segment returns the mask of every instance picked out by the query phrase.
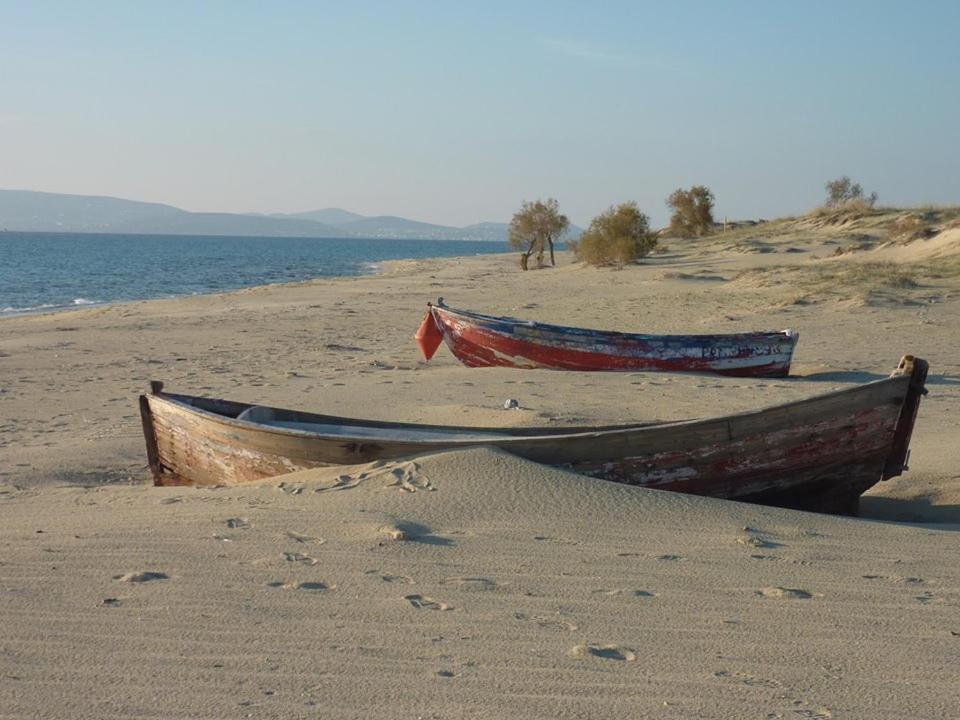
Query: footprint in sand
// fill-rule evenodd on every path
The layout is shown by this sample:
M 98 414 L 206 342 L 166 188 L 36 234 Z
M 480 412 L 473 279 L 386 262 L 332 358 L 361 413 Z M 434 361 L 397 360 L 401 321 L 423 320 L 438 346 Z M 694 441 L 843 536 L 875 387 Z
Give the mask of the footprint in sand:
M 452 610 L 454 608 L 446 603 L 436 601 L 426 596 L 417 594 L 403 596 L 412 606 L 418 609 L 424 609 L 442 611 Z
M 579 541 L 568 540 L 552 536 L 542 535 L 535 535 L 532 539 L 539 542 L 552 542 L 561 545 L 579 545 Z
M 413 584 L 414 580 L 408 576 L 400 575 L 382 574 L 379 578 L 384 582 L 402 584 Z
M 591 657 L 595 657 L 601 659 L 632 662 L 637 658 L 633 650 L 624 646 L 616 644 L 583 644 L 575 646 L 568 651 L 567 656 L 574 659 L 583 659 Z
M 436 491 L 430 481 L 420 470 L 420 466 L 414 462 L 407 462 L 390 470 L 389 474 L 394 477 L 394 481 L 386 486 L 389 487 L 397 487 L 407 492 L 413 493 L 419 491 Z
M 284 559 L 288 562 L 297 563 L 312 566 L 318 564 L 318 560 L 302 553 L 292 552 L 284 552 L 283 555 Z
M 722 670 L 713 673 L 715 677 L 744 684 L 749 686 L 762 687 L 772 689 L 780 688 L 783 684 L 778 681 L 755 676 L 745 673 Z
M 292 531 L 287 531 L 284 536 L 296 542 L 304 544 L 314 544 L 321 545 L 325 543 L 325 539 L 317 537 Z
M 880 579 L 888 581 L 913 585 L 924 584 L 924 579 L 917 577 L 910 577 L 890 576 L 871 574 L 862 575 L 862 578 L 872 580 Z
M 656 596 L 657 594 L 642 590 L 619 589 L 599 589 L 592 591 L 595 594 L 601 594 L 612 597 L 617 596 L 626 596 L 646 598 L 651 598 Z
M 280 588 L 287 590 L 300 590 L 318 592 L 332 590 L 335 586 L 326 584 L 322 582 L 313 581 L 305 582 L 288 582 L 277 581 L 268 583 L 268 587 Z
M 442 580 L 440 584 L 447 585 L 452 585 L 462 590 L 478 592 L 481 591 L 490 591 L 494 590 L 498 587 L 496 582 L 487 578 L 477 577 L 450 577 Z
M 141 583 L 169 579 L 169 576 L 162 572 L 150 571 L 142 571 L 140 572 L 132 572 L 120 575 L 114 576 L 113 579 L 125 582 Z
M 796 599 L 800 600 L 813 598 L 815 596 L 809 592 L 802 589 L 779 587 L 768 587 L 755 591 L 755 594 L 766 598 L 777 599 Z
M 820 708 L 816 710 L 808 709 L 800 709 L 794 710 L 794 713 L 799 716 L 811 720 L 829 720 L 833 718 L 832 711 L 826 708 Z
M 332 485 L 317 488 L 313 489 L 315 493 L 350 489 L 358 486 L 365 475 L 365 473 L 358 477 L 344 474 L 337 477 Z
M 400 542 L 410 542 L 414 541 L 430 545 L 453 546 L 454 542 L 450 539 L 434 535 L 429 527 L 421 524 L 405 521 L 400 521 L 378 528 L 378 533 L 387 539 Z
M 739 544 L 762 549 L 769 549 L 779 547 L 783 544 L 763 539 L 754 535 L 745 535 L 737 537 L 736 542 Z
M 514 613 L 512 616 L 518 620 L 532 620 L 538 625 L 546 630 L 561 630 L 565 632 L 572 632 L 577 629 L 577 624 L 566 620 L 548 615 L 534 615 L 532 618 L 525 613 Z

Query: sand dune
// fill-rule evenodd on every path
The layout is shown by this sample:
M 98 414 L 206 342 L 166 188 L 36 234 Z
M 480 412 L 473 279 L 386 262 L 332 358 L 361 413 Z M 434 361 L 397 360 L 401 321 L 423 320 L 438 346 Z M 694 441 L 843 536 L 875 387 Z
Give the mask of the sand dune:
M 15 494 L 4 501 L 4 628 L 0 701 L 7 716 L 83 717 L 517 717 L 947 717 L 960 700 L 955 671 L 960 570 L 943 555 L 956 552 L 959 535 L 951 532 L 813 515 L 602 483 L 527 462 L 494 450 L 480 449 L 370 467 L 299 473 L 252 487 L 213 490 L 67 487 L 46 490 L 44 503 Z
M 888 245 L 885 215 L 833 225 L 802 219 L 763 224 L 696 241 L 665 240 L 668 250 L 622 272 L 576 266 L 562 253 L 558 268 L 521 274 L 512 255 L 389 264 L 381 275 L 0 320 L 0 717 L 89 718 L 136 717 L 620 717 L 947 718 L 956 715 L 958 695 L 960 473 L 957 450 L 960 435 L 960 279 L 950 261 L 950 227 L 930 238 Z M 150 487 L 135 400 L 149 379 L 164 379 L 169 389 L 371 418 L 501 426 L 664 420 L 721 414 L 807 396 L 885 376 L 905 352 L 931 361 L 930 393 L 921 406 L 908 474 L 876 487 L 860 504 L 869 520 L 820 516 L 618 486 L 550 469 L 488 449 L 411 458 L 402 462 L 300 473 L 233 490 Z M 443 348 L 429 365 L 420 361 L 411 338 L 427 301 L 441 294 L 453 306 L 589 327 L 656 332 L 694 332 L 792 328 L 802 332 L 792 378 L 775 381 L 635 373 L 593 374 L 464 369 Z M 871 247 L 848 251 L 865 235 Z

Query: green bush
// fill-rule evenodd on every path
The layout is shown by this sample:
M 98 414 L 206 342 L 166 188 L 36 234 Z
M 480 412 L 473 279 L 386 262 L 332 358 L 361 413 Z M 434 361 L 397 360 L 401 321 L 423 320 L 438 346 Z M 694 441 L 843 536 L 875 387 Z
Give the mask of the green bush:
M 666 203 L 673 211 L 670 221 L 669 230 L 671 234 L 681 237 L 699 237 L 712 232 L 714 224 L 712 212 L 715 200 L 713 193 L 708 187 L 698 185 L 690 188 L 690 190 L 677 189 L 666 199 Z
M 863 212 L 871 210 L 875 206 L 878 196 L 876 191 L 865 197 L 862 187 L 859 183 L 853 183 L 847 175 L 836 180 L 830 181 L 825 184 L 827 195 L 825 206 L 830 209 L 845 209 Z
M 592 220 L 589 227 L 572 247 L 578 259 L 590 265 L 601 266 L 613 265 L 619 268 L 649 254 L 657 246 L 657 239 L 650 230 L 648 216 L 640 211 L 636 203 L 628 202 L 610 208 Z

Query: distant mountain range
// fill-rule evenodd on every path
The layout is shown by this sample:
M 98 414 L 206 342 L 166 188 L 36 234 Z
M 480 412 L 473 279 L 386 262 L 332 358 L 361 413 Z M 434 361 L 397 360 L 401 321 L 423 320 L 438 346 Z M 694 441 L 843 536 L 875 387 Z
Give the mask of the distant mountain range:
M 394 216 L 364 216 L 337 208 L 282 214 L 198 213 L 163 204 L 142 202 L 109 197 L 76 195 L 16 190 L 0 190 L 0 230 L 51 232 L 288 237 L 313 237 L 506 241 L 509 224 L 486 222 L 459 228 L 416 221 Z M 582 230 L 572 225 L 567 237 L 578 236 Z

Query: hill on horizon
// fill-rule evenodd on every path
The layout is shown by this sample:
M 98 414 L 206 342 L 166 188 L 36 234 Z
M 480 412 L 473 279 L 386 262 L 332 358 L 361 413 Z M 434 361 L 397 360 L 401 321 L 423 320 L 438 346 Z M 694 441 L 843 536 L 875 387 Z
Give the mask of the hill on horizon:
M 325 208 L 317 210 L 303 212 L 271 215 L 275 217 L 296 218 L 307 218 L 320 221 L 348 232 L 352 235 L 375 238 L 465 240 L 490 241 L 506 242 L 508 238 L 509 223 L 484 221 L 461 227 L 437 224 L 389 215 L 366 216 L 339 208 Z M 571 224 L 563 239 L 578 238 L 584 229 Z
M 507 241 L 508 237 L 509 223 L 495 222 L 480 222 L 461 227 L 436 224 L 390 215 L 365 216 L 339 208 L 327 208 L 312 211 L 284 214 L 274 214 L 275 217 L 304 218 L 319 220 L 357 236 L 376 238 L 476 240 L 485 241 Z M 578 238 L 584 229 L 571 224 L 563 239 Z
M 356 220 L 363 219 L 365 216 L 339 208 L 332 207 L 318 210 L 290 213 L 272 213 L 270 217 L 290 218 L 311 220 L 329 225 L 341 225 Z
M 339 208 L 329 208 L 293 213 L 217 213 L 188 211 L 170 205 L 103 196 L 63 194 L 38 191 L 0 189 L 0 230 L 31 232 L 53 232 L 296 237 L 461 240 L 506 241 L 508 225 L 504 223 L 482 222 L 463 227 L 446 226 L 393 216 L 365 216 Z
M 322 237 L 342 237 L 343 231 L 317 222 L 300 219 L 226 213 L 198 213 L 159 203 L 151 203 L 104 196 L 77 195 L 19 190 L 0 190 L 0 229 L 13 231 L 142 234 Z

